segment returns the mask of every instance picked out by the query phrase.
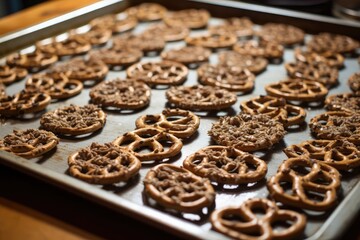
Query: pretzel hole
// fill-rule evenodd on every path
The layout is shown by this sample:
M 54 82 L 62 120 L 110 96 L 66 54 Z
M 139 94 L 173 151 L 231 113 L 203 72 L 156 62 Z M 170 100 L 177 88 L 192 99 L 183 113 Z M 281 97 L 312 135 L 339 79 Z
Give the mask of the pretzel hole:
M 170 116 L 165 119 L 170 122 L 175 121 L 181 120 L 183 118 L 180 116 Z
M 286 230 L 290 228 L 294 223 L 293 221 L 289 220 L 275 220 L 275 221 L 271 223 L 271 228 L 272 226 L 273 231 L 277 232 L 281 232 Z
M 294 193 L 292 189 L 292 182 L 290 181 L 285 181 L 281 180 L 281 182 L 279 184 L 283 190 L 284 194 L 290 195 L 294 195 Z
M 311 167 L 300 165 L 295 165 L 297 166 L 292 166 L 291 169 L 296 172 L 297 175 L 300 176 L 304 176 L 310 173 L 311 171 Z
M 332 179 L 329 178 L 324 176 L 325 177 L 318 177 L 314 179 L 311 180 L 311 182 L 318 184 L 327 186 L 331 184 L 332 183 Z
M 265 208 L 264 210 L 264 208 L 260 206 L 256 206 L 256 207 L 251 208 L 251 210 L 255 216 L 259 219 L 265 216 L 267 212 Z
M 322 193 L 309 190 L 305 190 L 305 194 L 307 198 L 314 202 L 323 202 L 325 198 L 325 194 Z
M 154 152 L 154 149 L 149 145 L 143 145 L 139 147 L 138 147 L 133 150 L 134 151 L 140 154 L 145 154 L 149 153 Z
M 342 161 L 344 160 L 344 156 L 348 156 L 352 154 L 354 152 L 350 149 L 343 148 L 342 150 L 341 148 L 341 152 L 333 150 L 331 153 L 331 159 L 335 161 Z

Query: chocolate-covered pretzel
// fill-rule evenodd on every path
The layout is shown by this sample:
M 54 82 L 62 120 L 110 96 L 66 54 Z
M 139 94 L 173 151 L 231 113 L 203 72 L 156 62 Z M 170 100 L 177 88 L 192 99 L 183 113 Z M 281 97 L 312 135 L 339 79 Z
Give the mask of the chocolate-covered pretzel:
M 334 207 L 337 203 L 338 198 L 337 191 L 341 185 L 339 172 L 334 168 L 326 164 L 321 163 L 302 156 L 303 157 L 291 158 L 284 161 L 280 166 L 276 174 L 270 178 L 266 184 L 272 198 L 284 204 L 304 209 L 307 209 L 315 211 L 327 211 Z M 285 188 L 286 183 L 291 186 L 291 193 L 287 192 Z
M 319 139 L 338 140 L 338 139 L 347 140 L 357 145 L 360 145 L 360 113 L 339 111 L 332 111 L 330 112 L 322 113 L 312 118 L 309 125 L 312 133 Z
M 325 106 L 327 110 L 332 111 L 339 111 L 356 112 L 360 113 L 360 96 L 350 93 L 346 93 L 344 94 L 340 94 L 332 95 L 326 98 L 325 102 Z
M 141 61 L 139 60 L 143 57 L 143 53 L 141 50 L 132 48 L 101 48 L 103 49 L 92 50 L 90 53 L 90 58 L 97 59 L 99 59 L 110 67 L 124 67 L 129 66 L 135 63 Z
M 69 172 L 72 176 L 92 184 L 111 184 L 123 181 L 127 181 L 138 173 L 141 167 L 141 163 L 133 154 L 110 143 L 100 144 L 96 143 L 92 143 L 89 147 L 83 148 L 72 154 L 68 158 Z
M 225 19 L 225 22 L 219 25 L 209 26 L 208 28 L 210 33 L 214 33 L 222 35 L 223 34 L 234 34 L 238 37 L 248 37 L 252 36 L 254 32 L 253 29 L 253 23 L 250 19 L 246 17 L 239 18 L 233 17 L 235 18 L 231 18 Z
M 343 140 L 308 140 L 297 144 L 295 144 L 283 149 L 284 153 L 289 157 L 307 157 L 312 160 L 320 162 L 331 166 L 339 170 L 349 170 L 356 167 L 360 167 L 360 150 L 353 144 L 347 141 Z
M 59 78 L 53 78 L 46 74 L 35 74 L 26 80 L 25 87 L 26 91 L 31 92 L 40 92 L 48 94 L 52 99 L 64 99 L 69 98 L 78 94 L 82 91 L 83 85 L 80 81 L 76 80 L 70 80 L 64 74 Z
M 341 54 L 337 53 L 329 52 L 318 53 L 301 49 L 302 48 L 296 48 L 294 51 L 295 59 L 300 62 L 311 64 L 325 63 L 327 65 L 331 67 L 342 68 L 344 65 L 344 58 Z
M 28 129 L 26 130 L 14 130 L 12 134 L 7 134 L 4 138 L 0 140 L 0 150 L 4 150 L 25 158 L 33 158 L 38 157 L 48 152 L 57 146 L 59 140 L 53 133 L 44 130 L 32 129 Z
M 215 199 L 215 192 L 209 180 L 197 176 L 183 168 L 168 164 L 160 164 L 151 169 L 147 174 L 144 180 L 145 192 L 148 196 L 155 200 L 158 204 L 166 208 L 174 209 L 181 212 L 199 213 L 204 208 L 212 205 Z
M 91 29 L 101 29 L 99 30 L 107 29 L 112 31 L 112 33 L 116 34 L 125 32 L 133 29 L 137 26 L 138 22 L 136 18 L 123 13 L 115 15 L 116 14 L 110 14 L 100 17 L 96 18 L 89 23 L 91 27 Z
M 185 41 L 188 45 L 193 46 L 199 46 L 212 49 L 227 48 L 231 48 L 237 41 L 237 37 L 233 34 L 220 34 L 222 35 L 215 33 L 211 34 L 202 35 L 194 36 L 190 36 L 185 38 Z
M 259 181 L 265 177 L 267 170 L 267 164 L 262 160 L 248 153 L 243 152 L 230 146 L 229 147 L 221 146 L 209 146 L 199 150 L 196 152 L 190 155 L 184 160 L 183 165 L 186 169 L 201 177 L 207 178 L 211 181 L 223 184 L 235 184 L 235 185 L 255 182 Z
M 25 69 L 20 67 L 12 67 L 8 65 L 0 65 L 0 83 L 5 84 L 7 85 L 19 80 L 23 79 L 28 73 L 29 72 Z
M 84 41 L 88 42 L 93 46 L 97 46 L 106 44 L 110 39 L 112 35 L 112 31 L 110 29 L 106 29 L 94 28 L 95 29 L 90 29 L 90 30 L 84 33 L 78 33 L 75 31 L 70 31 L 70 36 L 75 36 L 84 39 Z
M 51 97 L 48 95 L 43 93 L 33 92 L 22 91 L 22 92 L 16 94 L 12 96 L 6 96 L 0 99 L 0 115 L 7 117 L 13 117 L 24 114 L 30 113 L 34 113 L 39 112 L 45 109 L 49 105 L 51 101 Z
M 234 239 L 245 239 L 249 240 L 262 239 L 275 239 L 279 240 L 284 239 L 297 239 L 304 232 L 306 225 L 306 219 L 305 215 L 299 213 L 291 210 L 287 210 L 279 209 L 275 202 L 262 198 L 252 198 L 254 199 L 249 199 L 244 202 L 238 207 L 227 207 L 214 211 L 211 215 L 210 221 L 215 230 L 228 236 Z M 281 226 L 285 226 L 287 227 L 279 230 L 275 228 L 274 223 L 282 224 Z M 259 210 L 265 214 L 260 217 L 256 214 Z
M 230 146 L 243 151 L 253 151 L 271 148 L 275 144 L 282 140 L 286 132 L 283 126 L 279 121 L 272 119 L 268 116 L 263 114 L 255 115 L 251 115 L 243 113 L 237 114 L 239 115 L 221 117 L 218 121 L 214 123 L 208 133 L 215 142 L 223 146 Z
M 9 55 L 6 59 L 7 64 L 10 66 L 15 66 L 27 69 L 28 70 L 33 72 L 41 70 L 48 67 L 54 63 L 59 59 L 56 55 L 48 53 L 44 53 L 37 51 L 34 52 L 24 54 L 18 53 L 17 53 Z
M 177 85 L 181 84 L 186 80 L 188 73 L 188 68 L 180 63 L 169 61 L 163 61 L 159 62 L 151 62 L 141 63 L 135 64 L 127 68 L 126 72 L 128 77 L 134 79 L 143 81 L 148 84 L 161 85 Z
M 154 24 L 156 25 L 152 25 L 143 32 L 143 34 L 146 34 L 154 36 L 161 36 L 166 42 L 170 42 L 182 40 L 188 36 L 190 32 L 188 28 L 184 26 L 178 25 L 180 26 L 171 26 L 164 24 Z
M 210 64 L 203 64 L 197 70 L 199 82 L 205 85 L 216 86 L 231 91 L 245 93 L 251 92 L 253 90 L 255 81 L 255 77 L 248 69 L 235 66 L 214 65 Z
M 94 58 L 90 58 L 89 60 L 85 60 L 79 57 L 70 60 L 62 64 L 53 67 L 52 70 L 53 71 L 61 72 L 67 75 L 69 79 L 75 79 L 83 82 L 90 81 L 100 81 L 104 79 L 108 73 L 109 69 L 100 59 Z
M 77 106 L 72 104 L 68 106 L 61 107 L 53 111 L 48 112 L 43 115 L 40 120 L 40 124 L 43 129 L 50 131 L 57 134 L 74 136 L 81 135 L 94 132 L 100 129 L 105 125 L 106 119 L 106 114 L 99 108 L 94 105 L 89 104 L 84 106 Z
M 241 110 L 246 113 L 251 115 L 264 114 L 269 116 L 273 119 L 277 120 L 282 123 L 285 127 L 289 127 L 289 126 L 302 124 L 305 120 L 306 116 L 306 112 L 303 108 L 293 105 L 287 104 L 285 98 L 280 98 L 268 96 L 261 96 L 245 101 L 243 101 L 240 105 Z
M 163 6 L 159 4 L 155 3 L 142 3 L 142 4 L 135 6 L 129 8 L 125 10 L 125 14 L 126 13 L 130 16 L 136 17 L 139 21 L 153 21 L 162 19 L 165 15 L 167 11 L 167 9 Z
M 133 153 L 136 157 L 142 161 L 157 161 L 172 157 L 176 155 L 180 152 L 183 145 L 180 139 L 169 133 L 165 131 L 156 128 L 148 127 L 146 128 L 141 128 L 124 134 L 115 139 L 113 143 L 118 146 L 126 149 Z M 146 148 L 150 151 L 146 152 L 141 151 Z M 166 148 L 164 147 L 166 144 Z
M 145 83 L 131 79 L 122 80 L 120 79 L 114 79 L 109 81 L 105 81 L 92 88 L 90 92 L 90 96 L 91 100 L 94 104 L 99 105 L 104 108 L 112 107 L 122 109 L 139 109 L 149 105 L 151 96 L 151 90 Z
M 164 109 L 161 114 L 157 114 L 145 115 L 141 116 L 137 119 L 135 123 L 137 128 L 142 128 L 153 127 L 170 133 L 177 137 L 182 138 L 187 138 L 192 136 L 197 130 L 199 126 L 200 122 L 200 118 L 193 113 L 189 111 L 180 109 Z
M 206 10 L 202 9 L 185 9 L 187 10 L 183 10 L 174 12 L 170 12 L 166 14 L 163 20 L 167 25 L 172 26 L 184 26 L 191 29 L 195 29 L 204 28 L 207 24 L 210 17 L 210 13 Z
M 288 24 L 276 23 L 268 23 L 264 25 L 263 25 L 260 30 L 257 34 L 262 40 L 273 42 L 276 42 L 283 45 L 289 45 L 300 44 L 304 42 L 304 39 L 305 35 L 304 31 L 297 27 Z
M 259 42 L 254 40 L 250 40 L 248 41 L 244 41 L 236 43 L 233 47 L 233 50 L 243 55 L 249 55 L 257 57 L 263 57 L 269 59 L 280 59 L 283 57 L 284 51 L 284 47 L 278 43 L 261 41 Z
M 211 50 L 198 46 L 187 46 L 177 49 L 172 49 L 167 51 L 163 51 L 161 54 L 162 59 L 169 61 L 172 61 L 179 62 L 188 66 L 191 65 L 199 65 L 199 64 L 204 62 L 208 62 L 211 54 Z
M 353 74 L 352 74 L 348 80 L 348 85 L 349 83 L 350 88 L 356 95 L 360 95 L 360 72 L 358 72 Z
M 307 43 L 307 48 L 311 51 L 313 51 L 319 53 L 333 52 L 334 53 L 353 53 L 360 45 L 358 41 L 347 36 L 343 35 L 328 33 L 319 33 L 321 34 L 314 35 L 311 40 Z
M 307 102 L 322 101 L 326 96 L 328 92 L 327 88 L 321 83 L 313 81 L 300 79 L 294 79 L 290 79 L 282 81 L 276 83 L 272 83 L 265 86 L 266 93 L 272 96 L 285 98 L 288 101 L 302 101 Z
M 52 38 L 50 43 L 43 44 L 41 43 L 37 43 L 36 46 L 39 51 L 50 54 L 57 55 L 58 57 L 69 56 L 84 54 L 88 52 L 91 48 L 91 44 L 82 38 L 80 37 L 73 36 L 61 41 L 57 41 L 56 38 Z
M 333 68 L 324 63 L 313 63 L 294 62 L 290 63 L 286 63 L 285 66 L 286 69 L 288 74 L 291 78 L 302 79 L 319 82 L 323 84 L 324 86 L 331 87 L 335 86 L 338 82 L 338 72 L 337 68 Z
M 125 35 L 121 35 L 113 38 L 113 43 L 112 48 L 117 49 L 131 48 L 140 50 L 144 53 L 157 52 L 157 53 L 162 51 L 163 50 L 165 46 L 165 42 L 164 38 L 160 35 L 156 35 L 142 34 L 136 35 L 129 34 Z
M 223 51 L 218 54 L 219 62 L 220 65 L 231 66 L 236 66 L 242 68 L 246 68 L 250 71 L 255 74 L 257 74 L 265 70 L 268 64 L 268 62 L 266 58 L 261 57 L 257 57 L 249 55 L 244 55 L 237 53 L 239 52 L 231 51 Z
M 233 93 L 221 88 L 217 87 L 197 85 L 191 86 L 178 86 L 172 87 L 166 91 L 166 97 L 170 103 L 174 105 L 179 108 L 186 109 L 194 111 L 207 111 L 225 109 L 231 107 L 237 100 L 237 96 Z

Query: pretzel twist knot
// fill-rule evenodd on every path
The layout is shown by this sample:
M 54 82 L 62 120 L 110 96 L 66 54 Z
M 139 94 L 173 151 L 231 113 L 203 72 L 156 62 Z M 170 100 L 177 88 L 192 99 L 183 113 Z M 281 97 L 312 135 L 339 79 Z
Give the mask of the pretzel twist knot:
M 278 208 L 275 202 L 265 199 L 256 198 L 245 201 L 240 207 L 230 207 L 214 211 L 211 216 L 211 222 L 214 229 L 235 239 L 246 239 L 250 240 L 259 239 L 292 239 L 299 236 L 304 231 L 306 224 L 306 217 L 299 213 L 289 210 L 283 210 Z M 285 223 L 285 222 L 290 224 L 286 229 L 277 230 L 272 226 L 276 223 Z M 256 216 L 255 210 L 261 210 L 265 214 L 261 217 Z
M 215 200 L 215 192 L 209 180 L 199 177 L 184 169 L 170 164 L 160 164 L 153 168 L 148 172 L 144 181 L 145 188 L 145 192 L 159 204 L 167 208 L 171 208 L 179 211 L 196 213 L 205 207 L 209 207 Z
M 116 145 L 127 149 L 135 155 L 139 160 L 143 161 L 156 160 L 160 160 L 172 157 L 176 155 L 180 152 L 183 145 L 180 139 L 171 134 L 155 128 L 143 128 L 128 132 L 113 141 L 114 145 Z M 165 149 L 164 144 L 170 147 Z M 143 152 L 144 149 L 150 150 L 147 152 Z
M 325 211 L 335 206 L 337 202 L 337 191 L 340 187 L 341 184 L 340 179 L 340 173 L 334 168 L 328 165 L 317 162 L 305 157 L 300 157 L 296 158 L 291 158 L 283 162 L 280 166 L 276 175 L 270 178 L 267 184 L 267 186 L 271 196 L 276 200 L 288 205 L 316 211 Z M 291 184 L 291 192 L 290 194 L 285 191 L 285 184 Z
M 192 136 L 198 128 L 200 123 L 200 118 L 193 113 L 189 111 L 180 109 L 165 109 L 161 114 L 151 115 L 146 115 L 139 117 L 136 121 L 136 127 L 139 128 L 150 127 L 154 127 L 158 129 L 166 131 L 175 136 L 181 138 L 186 138 Z
M 187 157 L 183 162 L 183 166 L 190 171 L 199 176 L 204 177 L 216 182 L 226 184 L 239 184 L 255 182 L 264 178 L 267 171 L 267 164 L 260 159 L 248 153 L 243 152 L 232 147 L 216 146 L 208 146 Z

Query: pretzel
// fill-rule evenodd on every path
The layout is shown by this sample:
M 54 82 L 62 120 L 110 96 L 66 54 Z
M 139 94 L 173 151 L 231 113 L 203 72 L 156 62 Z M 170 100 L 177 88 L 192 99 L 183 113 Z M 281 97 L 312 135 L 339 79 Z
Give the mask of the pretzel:
M 253 27 L 254 25 L 252 21 L 248 18 L 247 17 L 237 18 L 233 17 L 235 18 L 229 18 L 225 20 L 225 22 L 219 25 L 211 26 L 208 29 L 211 34 L 215 34 L 214 33 L 222 35 L 225 34 L 234 34 L 238 37 L 250 37 L 254 34 Z
M 0 142 L 0 150 L 11 152 L 19 156 L 26 158 L 33 158 L 38 157 L 42 155 L 56 147 L 60 140 L 52 133 L 47 131 L 35 129 L 28 129 L 23 131 L 21 130 L 13 130 L 13 133 L 5 136 Z
M 95 29 L 91 29 L 88 31 L 84 33 L 80 33 L 80 34 L 75 31 L 70 31 L 70 35 L 71 37 L 74 36 L 81 38 L 85 41 L 88 42 L 93 46 L 97 46 L 106 44 L 110 39 L 112 35 L 112 31 L 108 29 L 104 29 L 96 28 Z
M 225 109 L 231 107 L 237 100 L 237 96 L 233 93 L 221 88 L 217 87 L 197 85 L 191 86 L 178 86 L 170 88 L 166 92 L 166 97 L 169 102 L 179 108 L 191 110 L 196 111 L 207 111 Z
M 100 129 L 105 125 L 106 119 L 106 114 L 100 109 L 94 105 L 89 104 L 84 106 L 77 106 L 72 104 L 69 106 L 62 107 L 50 112 L 45 113 L 40 120 L 40 124 L 43 129 L 62 135 L 67 135 L 74 136 L 81 135 L 94 132 Z
M 245 201 L 238 207 L 228 207 L 214 211 L 211 215 L 210 220 L 212 226 L 215 230 L 228 236 L 234 239 L 245 239 L 249 240 L 262 239 L 297 239 L 304 232 L 306 225 L 306 219 L 305 215 L 299 213 L 291 210 L 287 210 L 279 209 L 275 202 L 262 198 L 253 198 Z M 276 229 L 273 223 L 282 223 L 288 227 L 284 229 Z M 266 213 L 260 217 L 256 215 L 256 210 Z
M 218 121 L 213 124 L 208 134 L 217 144 L 224 146 L 230 146 L 243 151 L 249 152 L 264 149 L 268 149 L 281 140 L 282 140 L 286 132 L 283 126 L 279 121 L 272 119 L 268 116 L 263 114 L 255 115 L 241 113 L 237 115 L 221 117 Z
M 224 34 L 220 35 L 220 34 L 213 33 L 213 34 L 200 35 L 196 36 L 189 36 L 185 38 L 185 43 L 186 41 L 187 45 L 194 46 L 199 46 L 211 49 L 227 48 L 231 48 L 237 41 L 237 39 L 236 35 L 232 34 Z
M 221 184 L 230 184 L 237 185 L 247 183 L 251 183 L 259 181 L 265 177 L 267 170 L 267 164 L 262 160 L 248 153 L 243 152 L 230 146 L 229 147 L 221 146 L 209 146 L 199 150 L 195 153 L 188 156 L 183 163 L 184 168 L 199 176 Z
M 309 125 L 312 133 L 318 138 L 321 139 L 338 140 L 340 139 L 347 140 L 357 145 L 360 145 L 360 113 L 350 112 L 341 112 L 333 111 L 320 114 L 312 118 Z
M 246 93 L 250 92 L 254 89 L 255 77 L 248 69 L 235 66 L 214 65 L 208 64 L 203 64 L 197 70 L 199 82 L 204 85 L 216 86 L 231 91 Z
M 163 24 L 154 24 L 156 25 L 152 25 L 143 32 L 143 34 L 148 34 L 154 36 L 161 36 L 167 42 L 172 42 L 182 40 L 189 35 L 190 32 L 188 28 L 183 26 L 170 26 Z
M 341 54 L 337 53 L 329 52 L 319 53 L 303 50 L 302 49 L 298 47 L 299 48 L 295 48 L 294 52 L 295 58 L 297 61 L 305 63 L 314 64 L 323 63 L 331 67 L 341 69 L 344 65 L 344 58 Z
M 42 93 L 34 93 L 23 91 L 12 96 L 7 96 L 0 99 L 0 116 L 11 117 L 29 113 L 34 113 L 39 112 L 45 109 L 49 105 L 51 101 L 51 97 L 49 95 Z
M 177 85 L 181 84 L 186 80 L 188 73 L 188 68 L 180 63 L 169 61 L 162 61 L 160 62 L 151 62 L 141 63 L 135 64 L 127 68 L 126 72 L 128 77 L 143 81 L 148 84 L 163 85 Z
M 145 83 L 137 81 L 130 79 L 122 80 L 117 78 L 117 79 L 102 82 L 90 90 L 90 96 L 91 100 L 94 104 L 99 105 L 104 108 L 113 107 L 123 109 L 138 109 L 146 107 L 150 102 L 151 94 L 151 90 Z
M 119 14 L 117 15 L 113 14 L 109 14 L 104 16 L 93 19 L 90 23 L 91 29 L 106 29 L 111 30 L 113 34 L 116 34 L 125 32 L 133 29 L 137 26 L 138 22 L 136 18 L 131 16 L 129 16 L 126 14 Z
M 302 124 L 305 120 L 306 116 L 306 111 L 302 108 L 294 105 L 286 104 L 286 100 L 283 98 L 279 98 L 268 96 L 259 96 L 246 101 L 243 101 L 240 105 L 241 110 L 245 113 L 253 115 L 262 114 L 268 115 L 272 119 L 274 119 L 282 123 L 284 127 L 288 127 L 294 125 L 298 125 Z
M 6 99 L 7 95 L 6 92 L 6 88 L 4 84 L 0 82 L 0 99 L 5 97 Z
M 248 41 L 244 41 L 236 43 L 233 47 L 233 50 L 243 55 L 250 55 L 256 57 L 263 57 L 269 59 L 281 59 L 283 56 L 284 52 L 284 48 L 282 45 L 272 42 L 264 42 L 266 41 L 259 42 L 254 40 L 250 40 Z
M 187 138 L 192 136 L 196 131 L 199 127 L 200 122 L 200 118 L 193 113 L 189 111 L 178 109 L 164 109 L 161 114 L 149 115 L 145 115 L 141 116 L 137 119 L 135 123 L 137 128 L 142 128 L 153 127 L 169 133 L 179 138 Z
M 359 72 L 352 74 L 348 80 L 348 83 L 351 89 L 356 95 L 360 95 L 360 72 Z
M 125 135 L 120 136 L 113 141 L 114 144 L 128 150 L 136 156 L 139 160 L 144 161 L 157 161 L 165 159 L 172 157 L 176 155 L 180 152 L 183 145 L 180 139 L 171 134 L 156 128 L 147 127 L 128 132 L 124 134 Z M 141 151 L 145 148 L 150 151 L 147 152 Z M 167 148 L 163 148 L 166 143 Z
M 341 185 L 340 179 L 341 175 L 336 169 L 326 164 L 321 163 L 317 161 L 314 161 L 306 157 L 299 157 L 295 158 L 290 158 L 284 161 L 280 166 L 275 176 L 272 176 L 266 184 L 272 198 L 284 204 L 304 209 L 316 211 L 327 211 L 334 207 L 337 203 L 337 192 Z M 285 184 L 290 184 L 292 193 L 287 193 L 284 188 Z
M 148 196 L 155 200 L 158 204 L 166 208 L 174 209 L 181 212 L 195 213 L 200 212 L 203 208 L 211 206 L 215 199 L 215 192 L 209 180 L 196 176 L 187 170 L 170 164 L 160 164 L 151 169 L 147 174 L 144 180 L 145 192 Z
M 339 111 L 356 112 L 360 113 L 360 96 L 350 93 L 345 93 L 347 94 L 342 94 L 332 95 L 326 98 L 325 102 L 325 106 L 327 110 L 332 111 Z
M 198 29 L 206 27 L 210 17 L 210 14 L 207 10 L 203 9 L 187 9 L 185 10 L 184 10 L 168 13 L 165 16 L 163 20 L 167 25 L 172 26 L 184 26 L 191 29 Z
M 8 85 L 14 82 L 22 79 L 25 78 L 28 73 L 29 72 L 25 69 L 20 67 L 12 67 L 8 65 L 0 65 L 0 83 Z
M 113 43 L 112 48 L 117 49 L 132 48 L 140 50 L 145 53 L 156 52 L 160 52 L 164 49 L 165 45 L 165 41 L 163 37 L 160 35 L 154 35 L 144 34 L 136 35 L 126 34 L 128 35 L 123 35 L 116 37 L 113 38 Z
M 123 149 L 117 147 L 110 143 L 101 144 L 93 143 L 90 146 L 79 150 L 68 157 L 69 173 L 73 176 L 86 182 L 94 184 L 112 184 L 123 181 L 127 181 L 138 173 L 141 167 L 141 163 L 134 155 Z
M 360 46 L 358 41 L 347 36 L 329 33 L 321 33 L 313 36 L 311 40 L 307 43 L 307 48 L 311 51 L 319 53 L 325 53 L 329 52 L 338 53 L 350 53 L 355 52 L 358 47 Z
M 64 74 L 62 78 L 55 79 L 45 74 L 36 74 L 26 80 L 25 87 L 26 91 L 36 92 L 40 92 L 48 94 L 52 99 L 64 99 L 72 97 L 80 93 L 83 89 L 83 85 L 80 81 L 74 80 L 69 80 Z
M 57 66 L 59 69 L 59 71 L 64 71 L 68 70 L 70 72 L 68 76 L 70 79 L 74 79 L 78 80 L 82 82 L 91 81 L 101 81 L 105 78 L 108 73 L 109 70 L 107 66 L 99 59 L 93 58 L 88 59 L 90 60 L 85 60 L 79 57 L 70 60 L 64 63 L 63 65 Z
M 6 61 L 9 66 L 14 66 L 24 68 L 28 70 L 33 72 L 41 70 L 48 67 L 54 63 L 58 60 L 57 56 L 52 54 L 39 52 L 40 51 L 36 51 L 34 52 L 25 54 L 17 53 L 11 55 L 6 58 Z
M 237 52 L 233 51 L 223 51 L 218 54 L 219 62 L 220 65 L 231 66 L 236 66 L 242 68 L 246 68 L 251 72 L 254 74 L 257 74 L 265 70 L 268 64 L 268 62 L 266 58 L 260 57 L 256 57 L 249 55 L 242 55 Z
M 347 171 L 353 168 L 360 166 L 360 150 L 353 144 L 347 141 L 343 140 L 309 140 L 303 142 L 299 144 L 292 145 L 282 150 L 289 157 L 306 157 L 319 162 L 326 164 L 335 168 L 338 170 L 345 170 Z
M 121 49 L 119 48 L 101 48 L 103 49 L 93 50 L 90 53 L 90 58 L 95 59 L 99 59 L 106 64 L 111 67 L 115 67 L 117 66 L 121 67 L 125 67 L 133 64 L 140 61 L 140 60 L 143 56 L 143 55 L 142 51 L 138 49 L 126 48 Z
M 323 63 L 309 63 L 298 62 L 294 63 L 286 63 L 285 66 L 286 69 L 288 74 L 291 78 L 299 78 L 322 83 L 324 86 L 331 87 L 335 86 L 338 82 L 338 70 L 335 68 L 329 67 L 327 64 Z
M 169 61 L 172 61 L 179 62 L 188 66 L 197 65 L 197 67 L 200 63 L 207 62 L 208 62 L 211 55 L 211 51 L 205 48 L 197 46 L 187 46 L 177 49 L 173 49 L 166 51 L 162 52 L 161 55 L 162 59 Z
M 262 40 L 271 42 L 275 42 L 283 45 L 287 45 L 302 44 L 304 41 L 305 34 L 304 31 L 297 27 L 288 24 L 274 23 L 268 23 L 264 25 L 263 25 L 259 32 L 257 34 Z
M 321 83 L 308 80 L 293 78 L 295 79 L 290 79 L 282 81 L 276 83 L 272 83 L 265 86 L 266 93 L 272 96 L 285 98 L 288 101 L 301 101 L 308 102 L 321 101 L 324 99 L 328 92 L 327 88 Z
M 80 37 L 73 36 L 61 41 L 57 41 L 56 38 L 52 38 L 50 43 L 45 44 L 37 43 L 36 46 L 39 51 L 50 54 L 57 55 L 58 57 L 69 56 L 84 54 L 88 52 L 91 48 L 91 47 L 90 43 L 86 41 L 82 38 Z
M 125 10 L 125 14 L 126 12 L 129 16 L 133 16 L 135 17 L 140 21 L 152 21 L 159 20 L 163 18 L 167 11 L 167 9 L 163 6 L 159 4 L 153 3 L 142 3 L 142 4 L 135 6 L 129 8 Z

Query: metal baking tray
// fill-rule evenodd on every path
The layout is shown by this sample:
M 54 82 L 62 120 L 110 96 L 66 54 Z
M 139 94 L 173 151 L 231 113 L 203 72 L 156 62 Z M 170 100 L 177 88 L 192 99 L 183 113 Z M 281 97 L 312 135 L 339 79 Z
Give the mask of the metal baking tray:
M 62 138 L 56 150 L 51 152 L 40 158 L 27 160 L 0 150 L 0 163 L 35 177 L 114 210 L 185 238 L 202 239 L 227 239 L 227 237 L 212 230 L 208 215 L 201 216 L 189 214 L 172 214 L 150 204 L 145 195 L 142 182 L 148 170 L 156 164 L 143 164 L 140 174 L 126 184 L 122 183 L 109 186 L 91 185 L 71 177 L 67 171 L 67 157 L 73 152 L 94 142 L 110 142 L 120 135 L 135 128 L 135 119 L 141 115 L 160 113 L 166 106 L 165 89 L 153 89 L 150 106 L 142 110 L 134 112 L 122 111 L 107 111 L 107 123 L 102 130 L 86 137 L 78 138 Z M 171 10 L 190 8 L 204 8 L 209 10 L 213 17 L 209 24 L 219 23 L 221 18 L 248 16 L 257 24 L 268 22 L 283 22 L 299 26 L 309 34 L 325 31 L 349 35 L 359 40 L 360 23 L 285 10 L 231 1 L 194 0 L 180 1 L 158 1 Z M 107 0 L 102 1 L 40 24 L 5 36 L 0 37 L 0 54 L 4 56 L 10 52 L 17 50 L 30 51 L 35 41 L 61 33 L 72 28 L 84 25 L 91 19 L 110 12 L 120 12 L 129 6 L 141 3 L 142 1 Z M 332 239 L 341 235 L 360 209 L 358 202 L 360 198 L 360 170 L 356 169 L 350 173 L 342 173 L 342 186 L 339 205 L 332 211 L 324 213 L 307 212 L 308 222 L 303 238 L 312 239 Z M 238 101 L 233 107 L 225 111 L 205 113 L 198 113 L 201 118 L 200 128 L 194 136 L 185 141 L 181 154 L 167 161 L 172 164 L 180 166 L 185 158 L 199 149 L 213 143 L 207 133 L 213 123 L 219 116 L 240 113 L 239 102 L 265 93 L 264 84 L 285 79 L 287 75 L 283 64 L 270 64 L 266 71 L 257 76 L 255 88 L 251 94 L 239 96 Z M 254 153 L 268 163 L 268 171 L 266 178 L 272 176 L 286 156 L 282 151 L 283 147 L 313 138 L 306 124 L 300 128 L 289 130 L 284 139 L 270 150 Z M 215 208 L 221 208 L 228 205 L 239 205 L 248 198 L 259 197 L 268 197 L 264 180 L 257 183 L 230 189 L 217 188 Z M 39 128 L 39 115 L 31 119 L 2 119 L 0 123 L 0 138 L 16 129 Z M 359 65 L 356 58 L 347 58 L 345 62 L 346 67 L 339 72 L 340 85 L 332 89 L 329 94 L 348 92 L 347 79 L 353 73 L 359 71 Z M 67 100 L 53 103 L 47 107 L 48 111 L 71 103 L 82 105 L 89 103 L 89 88 L 85 88 L 81 94 Z M 307 107 L 307 124 L 313 116 L 325 111 L 321 107 Z M 6 88 L 9 94 L 19 91 L 24 85 L 24 79 Z M 190 70 L 187 81 L 183 84 L 190 85 L 197 83 L 196 70 Z M 125 76 L 125 71 L 110 71 L 106 80 Z M 293 49 L 286 49 L 283 62 L 294 61 Z M 184 41 L 166 44 L 166 49 L 184 46 Z M 134 31 L 139 33 L 151 23 L 142 23 Z M 144 57 L 142 61 L 157 61 L 160 57 Z M 210 63 L 217 63 L 217 54 L 213 52 Z M 196 30 L 191 33 L 197 34 L 205 30 Z

